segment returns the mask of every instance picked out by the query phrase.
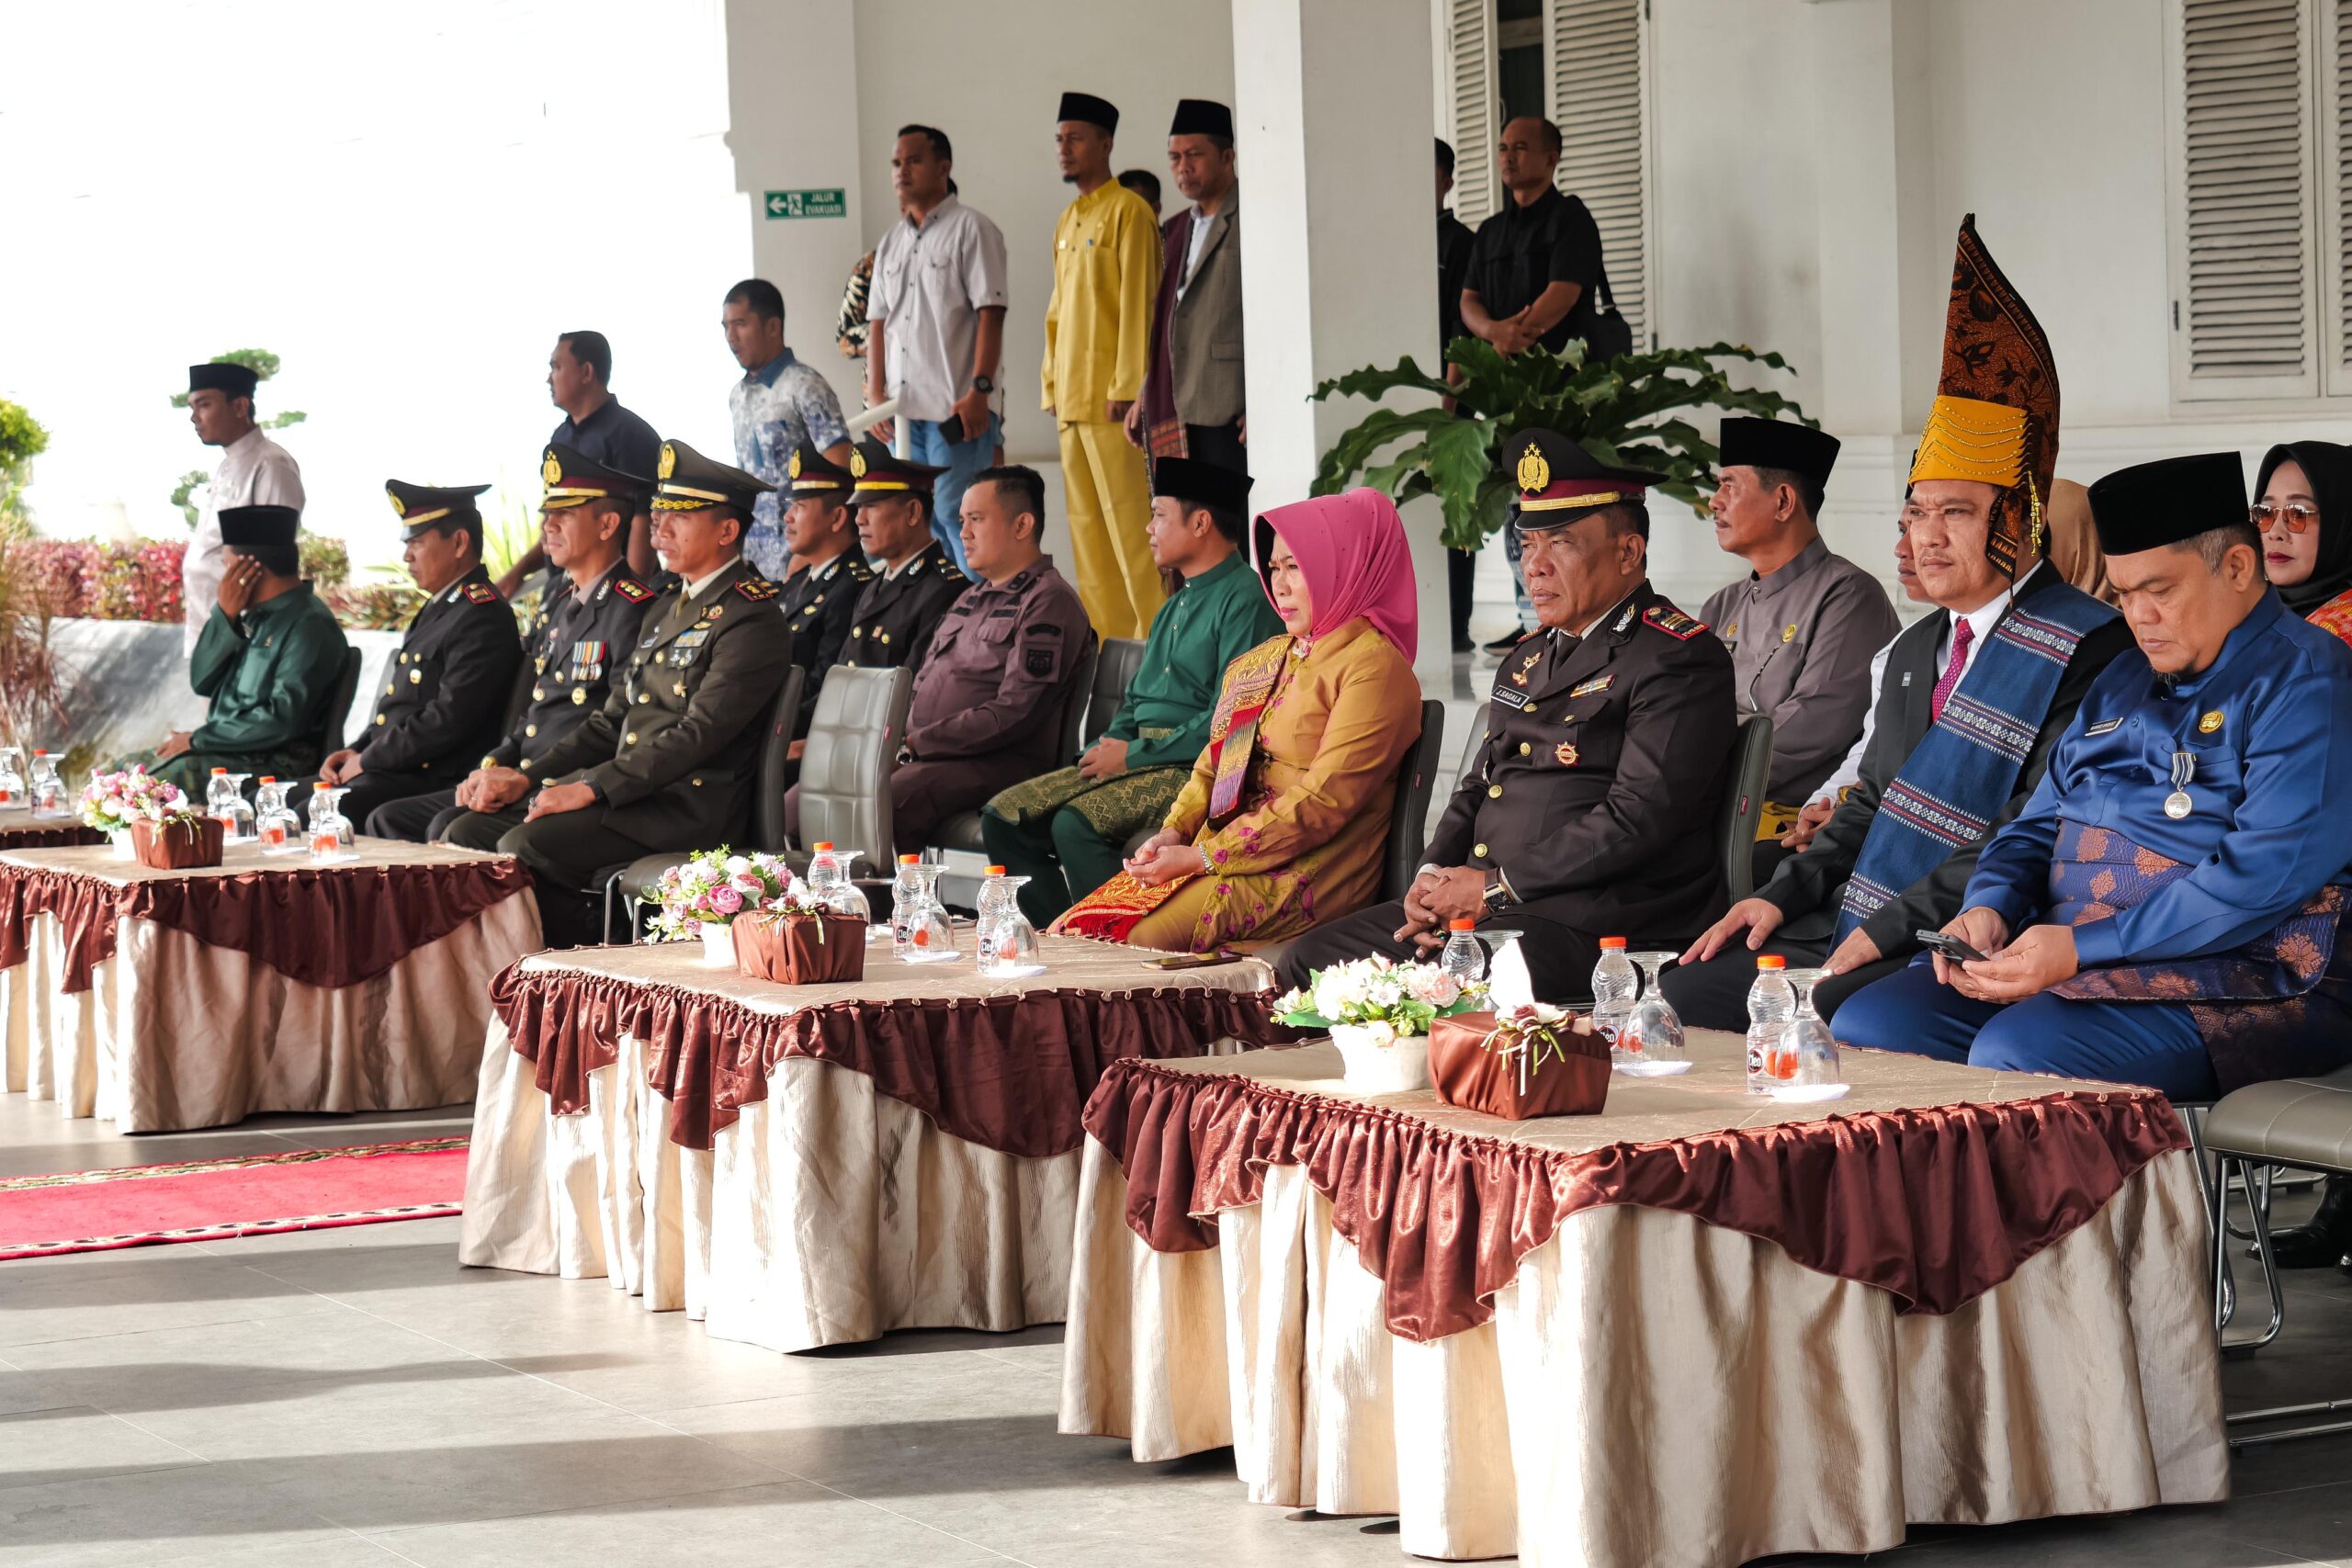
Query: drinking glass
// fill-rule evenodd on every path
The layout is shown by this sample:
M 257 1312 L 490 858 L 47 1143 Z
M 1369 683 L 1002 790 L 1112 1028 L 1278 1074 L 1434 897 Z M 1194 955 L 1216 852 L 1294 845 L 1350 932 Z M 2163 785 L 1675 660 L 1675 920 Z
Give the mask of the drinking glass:
M 1679 955 L 1671 952 L 1645 952 L 1627 955 L 1642 971 L 1642 992 L 1617 1043 L 1624 1054 L 1620 1064 L 1631 1072 L 1661 1075 L 1686 1071 L 1690 1066 L 1683 1023 L 1658 987 L 1661 969 Z
M 908 948 L 899 955 L 909 963 L 943 963 L 957 959 L 952 919 L 937 897 L 937 882 L 944 867 L 938 865 L 919 865 L 913 868 L 919 886 L 917 899 L 908 917 Z
M 1018 905 L 1017 893 L 1031 878 L 1024 875 L 991 877 L 983 886 L 984 895 L 992 885 L 998 889 L 996 908 L 992 920 L 985 919 L 979 953 L 982 972 L 1001 977 L 1015 977 L 1042 973 L 1035 931 Z
M 348 791 L 321 784 L 313 786 L 309 831 L 310 854 L 312 864 L 338 863 L 356 859 L 356 837 L 352 824 L 340 811 L 340 801 Z
M 1814 987 L 1830 973 L 1826 968 L 1788 969 L 1785 976 L 1794 994 L 1795 1007 L 1770 1064 L 1776 1094 L 1787 1089 L 1789 1098 L 1834 1098 L 1845 1089 L 1838 1047 L 1831 1031 L 1814 1008 Z
M 835 850 L 832 855 L 838 866 L 838 875 L 834 885 L 820 895 L 821 901 L 831 913 L 872 922 L 872 908 L 866 895 L 856 885 L 854 878 L 854 863 L 862 852 L 854 850 Z
M 244 796 L 243 786 L 252 774 L 232 773 L 225 775 L 228 786 L 223 793 L 216 814 L 223 823 L 225 842 L 242 844 L 254 842 L 258 836 L 256 814 Z
M 0 746 L 0 806 L 16 806 L 21 804 L 19 797 L 26 791 L 26 783 L 22 770 L 22 752 L 20 748 L 13 746 Z
M 57 761 L 44 750 L 36 750 L 31 763 L 30 793 L 33 814 L 38 817 L 55 817 L 67 815 L 65 785 L 58 772 Z
M 300 820 L 286 803 L 287 785 L 272 777 L 264 777 L 256 786 L 255 833 L 265 854 L 287 854 L 302 852 Z

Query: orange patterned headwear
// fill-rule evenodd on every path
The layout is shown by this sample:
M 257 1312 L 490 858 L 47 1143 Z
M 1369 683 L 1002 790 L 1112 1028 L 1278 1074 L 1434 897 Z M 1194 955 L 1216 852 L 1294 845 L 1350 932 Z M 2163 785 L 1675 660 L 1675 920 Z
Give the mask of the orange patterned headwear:
M 1949 303 L 1942 365 L 1938 389 L 1909 477 L 1910 480 L 1961 479 L 1989 483 L 2011 492 L 1996 510 L 1985 551 L 2006 574 L 2014 575 L 2022 548 L 2041 549 L 2044 500 L 2051 494 L 2058 446 L 2059 384 L 2053 358 L 2041 325 L 1982 243 L 1970 213 L 1961 226 Z

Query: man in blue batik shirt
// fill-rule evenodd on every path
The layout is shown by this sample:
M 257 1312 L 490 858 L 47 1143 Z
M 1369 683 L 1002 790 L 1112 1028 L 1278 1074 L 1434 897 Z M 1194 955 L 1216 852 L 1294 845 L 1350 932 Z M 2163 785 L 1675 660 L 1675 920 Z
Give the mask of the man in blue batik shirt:
M 2148 463 L 2108 476 L 2089 491 L 2100 543 L 2140 653 L 2120 656 L 2095 682 L 2027 807 L 1985 848 L 1949 933 L 1989 956 L 1983 962 L 1936 957 L 1856 993 L 1839 1012 L 1838 1032 L 1850 1043 L 1990 1066 L 2131 1082 L 2193 1101 L 2255 1081 L 2334 1068 L 2352 1060 L 2352 944 L 2341 933 L 2352 877 L 2352 656 L 2339 639 L 2290 614 L 2266 582 L 2236 454 L 2222 453 Z
M 852 447 L 837 396 L 820 373 L 798 360 L 785 344 L 784 301 L 775 286 L 757 277 L 738 283 L 726 296 L 721 321 L 728 344 L 746 374 L 729 393 L 737 465 L 774 488 L 757 497 L 753 519 L 744 540 L 744 556 L 762 575 L 781 583 L 789 574 L 789 553 L 785 541 L 779 494 L 789 494 L 788 465 L 794 449 L 804 443 L 821 450 L 831 461 L 846 467 Z

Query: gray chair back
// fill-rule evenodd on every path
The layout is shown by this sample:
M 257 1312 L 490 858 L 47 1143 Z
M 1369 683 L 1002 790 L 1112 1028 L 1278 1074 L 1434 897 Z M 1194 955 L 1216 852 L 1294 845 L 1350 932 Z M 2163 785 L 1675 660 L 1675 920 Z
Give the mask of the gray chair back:
M 1140 639 L 1109 638 L 1101 641 L 1079 750 L 1091 745 L 1106 732 L 1124 703 L 1127 691 L 1139 669 L 1145 645 Z
M 1400 761 L 1385 856 L 1383 900 L 1401 899 L 1417 874 L 1425 841 L 1426 820 L 1432 795 L 1435 775 L 1441 766 L 1445 720 L 1444 703 L 1435 700 L 1423 701 L 1420 734 Z
M 329 697 L 322 717 L 322 759 L 344 747 L 350 711 L 356 699 L 361 672 L 362 654 L 358 648 L 347 648 L 341 673 Z
M 1747 897 L 1752 893 L 1755 844 L 1772 758 L 1773 723 L 1769 715 L 1758 713 L 1739 716 L 1731 771 L 1723 802 L 1722 842 L 1728 896 L 1733 903 Z
M 797 665 L 790 668 L 764 720 L 765 726 L 753 761 L 752 840 L 760 850 L 779 854 L 789 847 L 785 798 L 792 782 L 789 751 L 807 673 Z
M 1090 635 L 1088 645 L 1080 654 L 1078 668 L 1070 681 L 1057 721 L 1058 755 L 1065 764 L 1075 761 L 1084 748 L 1085 723 L 1094 692 L 1096 675 L 1100 665 L 1101 643 Z
M 826 672 L 814 711 L 799 775 L 799 821 L 802 842 L 825 840 L 859 851 L 865 857 L 861 875 L 890 864 L 894 841 L 889 779 L 904 735 L 914 674 L 910 669 L 874 669 L 838 665 Z

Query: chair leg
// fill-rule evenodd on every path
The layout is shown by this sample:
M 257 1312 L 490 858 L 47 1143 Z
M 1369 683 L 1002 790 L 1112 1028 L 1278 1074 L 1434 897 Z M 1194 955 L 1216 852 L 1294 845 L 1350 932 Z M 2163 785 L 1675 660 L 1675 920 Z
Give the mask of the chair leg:
M 2258 1337 L 2233 1342 L 2222 1340 L 2224 1354 L 2247 1355 L 2274 1341 L 2283 1327 L 2283 1289 L 2270 1247 L 2267 1205 L 2258 1197 L 2255 1162 L 2223 1156 L 2217 1165 L 2222 1200 L 2226 1206 L 2228 1179 L 2233 1169 L 2245 1191 L 2250 1224 L 2272 1310 L 2267 1326 Z M 2217 1337 L 2229 1320 L 2233 1303 L 2225 1300 L 2223 1287 L 2229 1277 L 2229 1248 L 2218 1235 L 2212 1252 L 2214 1275 Z M 2222 1236 L 2227 1235 L 2226 1211 L 2224 1207 Z
M 619 885 L 626 871 L 616 871 L 606 878 L 604 892 L 604 911 L 601 931 L 602 941 L 608 945 L 613 943 L 614 919 Z M 632 909 L 630 919 L 633 942 L 636 916 Z
M 2226 1246 L 2223 1189 L 2218 1171 L 2219 1163 L 2209 1155 L 2203 1140 L 2201 1113 L 2206 1107 L 2192 1104 L 2176 1107 L 2190 1137 L 2210 1240 L 2218 1254 Z M 2216 1265 L 2217 1334 L 2230 1320 L 2234 1311 L 2234 1285 L 2225 1265 Z

